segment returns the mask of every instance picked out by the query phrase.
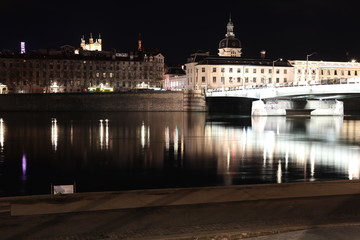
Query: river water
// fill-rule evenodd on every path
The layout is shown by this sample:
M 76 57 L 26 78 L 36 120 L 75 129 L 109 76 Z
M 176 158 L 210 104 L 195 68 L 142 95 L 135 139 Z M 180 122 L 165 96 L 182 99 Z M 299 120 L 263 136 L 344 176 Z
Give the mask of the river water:
M 344 180 L 360 179 L 360 119 L 354 116 L 297 118 L 281 117 L 255 117 L 236 115 L 211 115 L 207 113 L 159 112 L 131 112 L 109 113 L 98 113 L 0 113 L 0 196 L 9 196 L 43 194 L 51 194 L 51 185 L 75 184 L 77 192 L 111 191 L 141 189 L 234 185 L 271 183 L 275 184 L 304 181 Z

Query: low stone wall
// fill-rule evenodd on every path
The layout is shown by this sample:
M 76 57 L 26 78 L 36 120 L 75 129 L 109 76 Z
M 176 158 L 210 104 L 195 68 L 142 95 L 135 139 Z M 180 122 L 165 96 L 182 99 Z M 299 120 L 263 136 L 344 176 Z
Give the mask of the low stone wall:
M 0 95 L 0 111 L 206 111 L 206 106 L 205 97 L 202 97 L 201 91 L 183 91 L 175 92 L 165 91 L 161 92 L 149 91 L 148 92 L 116 93 L 67 93 L 45 94 L 12 94 Z

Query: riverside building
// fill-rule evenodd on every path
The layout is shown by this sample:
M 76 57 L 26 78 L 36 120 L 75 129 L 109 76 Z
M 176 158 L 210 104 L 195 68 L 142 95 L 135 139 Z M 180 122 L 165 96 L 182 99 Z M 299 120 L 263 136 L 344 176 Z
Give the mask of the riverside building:
M 185 65 L 186 67 L 187 83 L 188 89 L 218 89 L 241 88 L 255 87 L 274 86 L 280 86 L 293 81 L 293 66 L 287 61 L 283 61 L 282 59 L 272 60 L 265 58 L 265 51 L 261 51 L 261 59 L 250 59 L 241 57 L 242 51 L 240 40 L 236 38 L 233 30 L 234 26 L 230 17 L 227 27 L 227 32 L 224 39 L 219 42 L 218 52 L 218 56 L 210 56 L 209 52 L 203 53 L 198 53 L 192 54 Z
M 134 52 L 118 53 L 114 51 L 102 51 L 102 41 L 100 38 L 93 41 L 90 35 L 89 44 L 85 43 L 84 38 L 81 39 L 80 48 L 78 49 L 68 45 L 63 46 L 58 50 L 42 50 L 28 51 L 22 54 L 18 52 L 10 51 L 0 51 L 0 83 L 5 84 L 10 93 L 38 93 L 61 92 L 76 92 L 87 91 L 89 88 L 94 89 L 112 89 L 115 91 L 120 91 L 144 88 L 157 88 L 162 86 L 164 71 L 164 56 L 158 51 L 147 51 L 142 48 L 140 39 L 138 43 L 138 50 Z

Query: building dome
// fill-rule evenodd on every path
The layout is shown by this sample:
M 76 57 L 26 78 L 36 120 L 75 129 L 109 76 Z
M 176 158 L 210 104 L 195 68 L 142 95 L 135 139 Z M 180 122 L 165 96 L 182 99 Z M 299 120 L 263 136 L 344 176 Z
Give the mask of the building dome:
M 229 37 L 222 39 L 219 43 L 219 49 L 224 48 L 241 48 L 241 44 L 240 40 L 234 37 Z
M 227 33 L 225 34 L 225 38 L 220 41 L 219 44 L 219 56 L 230 57 L 241 57 L 241 44 L 240 40 L 236 38 L 233 30 L 234 26 L 230 18 L 228 23 L 227 26 Z

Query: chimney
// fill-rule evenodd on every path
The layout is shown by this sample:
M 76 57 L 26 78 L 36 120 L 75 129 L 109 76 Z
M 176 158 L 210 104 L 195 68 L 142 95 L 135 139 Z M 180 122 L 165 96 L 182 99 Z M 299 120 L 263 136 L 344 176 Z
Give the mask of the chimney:
M 264 50 L 260 51 L 260 53 L 261 59 L 265 59 L 266 53 L 266 52 L 267 51 Z

